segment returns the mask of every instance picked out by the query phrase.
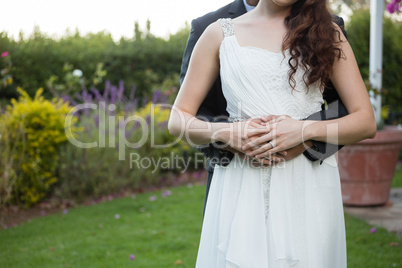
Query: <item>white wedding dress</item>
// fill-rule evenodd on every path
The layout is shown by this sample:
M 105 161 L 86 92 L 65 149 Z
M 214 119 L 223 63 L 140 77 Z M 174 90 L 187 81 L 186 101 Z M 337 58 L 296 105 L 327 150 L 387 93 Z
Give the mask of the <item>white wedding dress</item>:
M 227 167 L 216 165 L 208 197 L 197 259 L 196 268 L 282 268 L 286 267 L 321 268 L 346 268 L 346 245 L 344 219 L 339 175 L 335 156 L 330 157 L 323 163 L 310 161 L 302 155 L 272 168 L 254 167 L 236 155 Z M 255 116 L 271 114 L 280 115 L 284 114 L 296 119 L 306 118 L 311 114 L 320 110 L 323 100 L 318 84 L 310 86 L 309 91 L 302 81 L 303 71 L 299 69 L 295 76 L 297 83 L 296 90 L 292 90 L 288 83 L 288 60 L 290 56 L 286 50 L 284 59 L 282 53 L 275 53 L 255 47 L 241 47 L 238 43 L 232 21 L 228 19 L 220 19 L 224 35 L 220 50 L 221 77 L 223 92 L 227 102 L 227 110 L 232 118 L 240 117 L 247 118 Z

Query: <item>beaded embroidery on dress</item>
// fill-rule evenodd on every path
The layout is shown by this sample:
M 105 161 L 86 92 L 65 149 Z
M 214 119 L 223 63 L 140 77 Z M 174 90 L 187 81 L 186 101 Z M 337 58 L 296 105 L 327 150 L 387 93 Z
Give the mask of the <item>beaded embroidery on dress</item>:
M 256 167 L 236 155 L 226 167 L 216 165 L 208 197 L 197 259 L 196 267 L 201 268 L 280 268 L 284 267 L 311 268 L 346 268 L 346 242 L 342 201 L 338 169 L 333 155 L 321 165 L 310 161 L 302 155 L 291 160 L 269 168 Z M 276 53 L 256 47 L 243 47 L 238 43 L 232 19 L 220 19 L 224 38 L 220 47 L 220 69 L 223 93 L 227 101 L 227 110 L 233 121 L 240 121 L 246 118 L 270 114 L 286 114 L 296 119 L 306 118 L 311 114 L 320 110 L 323 100 L 318 83 L 307 88 L 303 82 L 303 71 L 299 70 L 295 75 L 296 83 L 296 90 L 292 90 L 288 83 L 288 67 L 287 62 L 288 52 Z

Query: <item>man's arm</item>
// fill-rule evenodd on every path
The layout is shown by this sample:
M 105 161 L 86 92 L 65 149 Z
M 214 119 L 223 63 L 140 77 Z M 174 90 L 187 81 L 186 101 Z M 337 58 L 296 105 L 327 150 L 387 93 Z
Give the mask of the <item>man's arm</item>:
M 194 19 L 191 24 L 191 30 L 183 56 L 182 60 L 180 76 L 180 84 L 182 84 L 185 76 L 187 72 L 188 67 L 191 55 L 195 45 L 202 33 L 199 28 L 198 22 Z
M 313 162 L 320 160 L 321 162 L 327 158 L 335 153 L 343 147 L 343 145 L 339 145 L 328 143 L 321 142 L 317 141 L 312 141 L 312 146 L 306 149 L 303 153 L 306 158 Z M 306 120 L 328 120 L 340 118 L 349 114 L 341 100 L 337 100 L 332 102 L 328 104 L 327 110 L 323 110 L 317 113 L 310 115 Z

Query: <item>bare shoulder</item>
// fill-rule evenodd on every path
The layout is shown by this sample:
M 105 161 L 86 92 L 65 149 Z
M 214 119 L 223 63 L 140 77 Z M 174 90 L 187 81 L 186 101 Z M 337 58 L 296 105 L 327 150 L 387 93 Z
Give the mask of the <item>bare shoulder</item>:
M 340 27 L 336 22 L 332 22 L 333 27 L 336 31 L 338 36 L 338 32 L 339 34 L 339 35 L 341 43 L 346 42 L 347 40 L 344 34 L 343 33 L 342 29 Z
M 221 44 L 224 37 L 222 29 L 219 21 L 216 21 L 208 26 L 200 37 L 195 46 L 194 48 L 194 52 L 203 51 L 203 53 L 212 53 L 216 55 L 217 55 Z
M 224 37 L 221 24 L 219 20 L 210 24 L 206 29 L 203 34 L 204 39 L 206 39 L 211 42 L 215 42 L 220 44 Z

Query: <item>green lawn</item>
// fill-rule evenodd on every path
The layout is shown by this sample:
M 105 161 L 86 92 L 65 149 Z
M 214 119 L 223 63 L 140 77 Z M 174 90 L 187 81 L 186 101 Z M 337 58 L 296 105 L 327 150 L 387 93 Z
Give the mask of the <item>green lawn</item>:
M 69 210 L 67 214 L 62 213 L 40 217 L 15 228 L 11 228 L 0 231 L 0 267 L 127 267 L 194 267 L 196 257 L 202 218 L 202 210 L 205 186 L 197 186 L 189 187 L 184 186 L 171 188 L 172 195 L 163 198 L 159 192 L 140 194 L 134 198 L 130 197 L 123 198 L 95 205 L 76 208 Z M 346 215 L 346 220 L 349 267 L 375 268 L 392 267 L 402 267 L 401 253 L 402 249 L 402 240 L 394 235 L 379 227 L 375 233 L 370 232 L 371 226 L 364 222 Z M 128 259 L 132 253 L 136 256 L 134 260 Z M 153 195 L 157 200 L 151 201 Z
M 204 195 L 204 186 L 195 186 L 191 188 L 185 187 L 171 188 L 172 195 L 163 198 L 160 192 L 148 193 L 137 195 L 134 199 L 130 197 L 118 199 L 96 205 L 81 207 L 69 210 L 67 214 L 51 215 L 35 219 L 16 228 L 11 228 L 0 231 L 0 267 L 114 267 L 175 267 L 174 262 L 182 260 L 182 267 L 194 267 L 197 251 L 202 219 L 202 211 Z M 131 254 L 135 254 L 135 260 L 128 260 Z M 153 196 L 157 197 L 155 201 L 148 200 Z
M 402 187 L 402 164 L 398 164 L 397 169 L 395 173 L 395 174 L 394 178 L 392 182 L 392 187 Z

